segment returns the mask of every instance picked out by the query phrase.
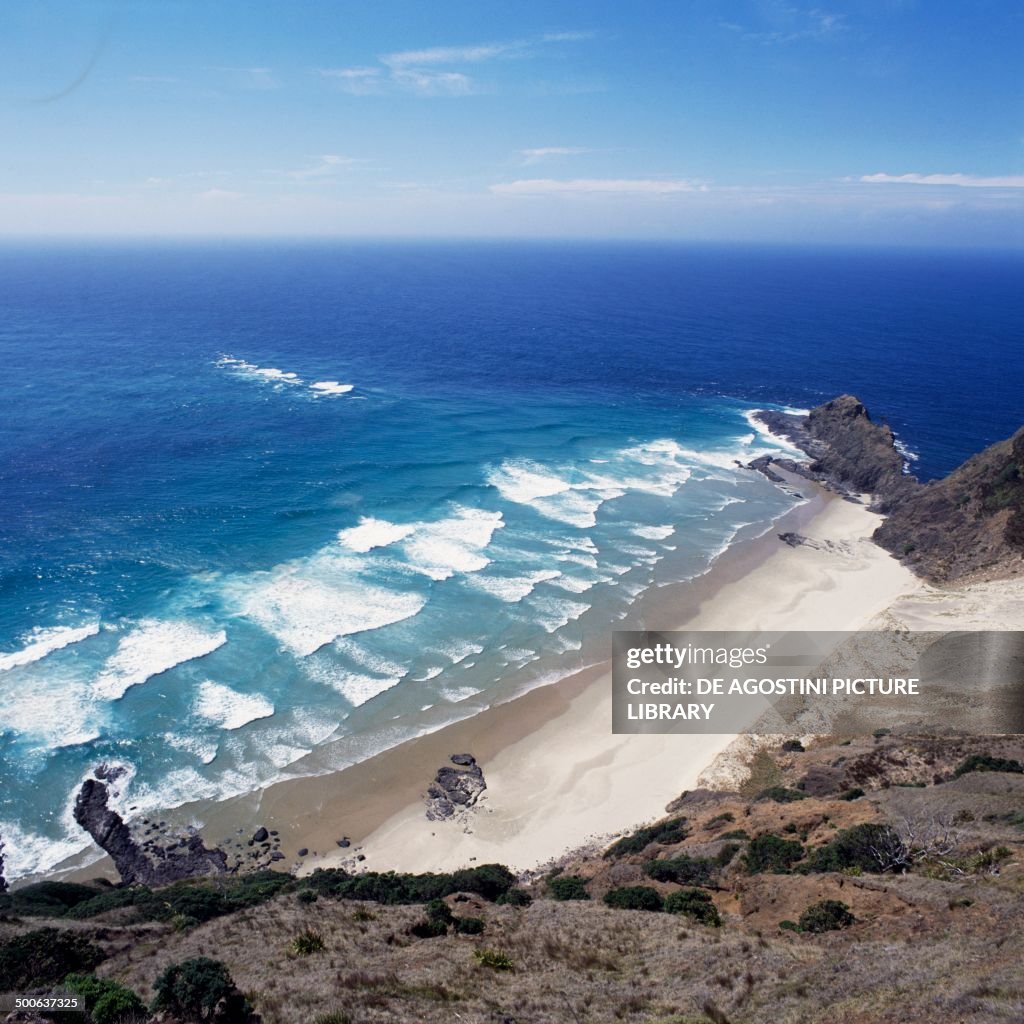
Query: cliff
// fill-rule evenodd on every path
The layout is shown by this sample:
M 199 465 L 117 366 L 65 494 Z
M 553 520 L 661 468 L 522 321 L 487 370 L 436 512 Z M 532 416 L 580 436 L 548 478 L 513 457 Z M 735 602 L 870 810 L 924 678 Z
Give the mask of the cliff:
M 1024 430 L 974 456 L 946 477 L 923 485 L 905 470 L 890 427 L 872 421 L 865 406 L 854 396 L 844 395 L 813 409 L 806 417 L 765 410 L 756 415 L 773 432 L 788 439 L 812 459 L 808 467 L 781 460 L 768 460 L 813 477 L 841 494 L 871 493 L 874 508 L 888 515 L 873 539 L 919 574 L 934 582 L 949 582 L 963 577 L 996 578 L 1015 574 L 1024 570 Z M 769 465 L 754 465 L 764 473 Z

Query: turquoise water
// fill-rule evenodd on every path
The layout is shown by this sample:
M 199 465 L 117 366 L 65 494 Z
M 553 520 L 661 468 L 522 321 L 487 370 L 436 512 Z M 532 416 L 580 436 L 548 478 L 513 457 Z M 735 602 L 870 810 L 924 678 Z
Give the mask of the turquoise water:
M 685 249 L 368 245 L 218 248 L 40 248 L 4 251 L 0 341 L 9 384 L 0 440 L 3 517 L 0 557 L 0 821 L 10 877 L 45 869 L 86 845 L 70 818 L 71 795 L 97 761 L 117 761 L 131 770 L 121 801 L 139 812 L 238 793 L 309 767 L 326 742 L 346 735 L 345 760 L 357 759 L 608 655 L 611 629 L 635 623 L 637 599 L 653 588 L 699 576 L 734 539 L 763 532 L 796 500 L 738 465 L 779 444 L 752 429 L 746 414 L 766 404 L 803 406 L 848 389 L 887 413 L 925 474 L 939 472 L 1014 427 L 1020 317 L 1013 264 L 962 257 L 962 267 L 911 257 Z M 958 404 L 974 411 L 951 431 Z

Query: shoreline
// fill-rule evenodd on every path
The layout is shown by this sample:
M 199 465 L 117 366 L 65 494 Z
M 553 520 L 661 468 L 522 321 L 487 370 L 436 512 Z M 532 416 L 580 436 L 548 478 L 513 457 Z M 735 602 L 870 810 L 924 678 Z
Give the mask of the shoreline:
M 164 815 L 176 825 L 199 821 L 206 842 L 221 844 L 226 837 L 247 839 L 259 825 L 280 832 L 281 867 L 304 874 L 318 867 L 345 866 L 373 870 L 444 870 L 497 860 L 519 871 L 535 868 L 587 843 L 611 836 L 662 815 L 666 804 L 692 786 L 735 736 L 616 736 L 611 733 L 610 661 L 582 669 L 332 773 L 282 780 L 262 789 L 221 801 L 184 804 Z M 700 578 L 665 587 L 645 611 L 645 628 L 766 629 L 857 629 L 902 594 L 921 590 L 921 581 L 869 539 L 880 516 L 796 477 L 786 480 L 809 499 L 773 522 L 768 532 L 729 547 Z M 444 821 L 427 821 L 423 797 L 436 771 L 456 752 L 472 752 L 483 769 L 488 787 L 475 808 Z M 118 877 L 106 856 L 85 865 L 69 865 L 45 876 L 82 880 L 99 876 Z M 778 540 L 778 532 L 797 530 L 820 544 L 792 548 Z

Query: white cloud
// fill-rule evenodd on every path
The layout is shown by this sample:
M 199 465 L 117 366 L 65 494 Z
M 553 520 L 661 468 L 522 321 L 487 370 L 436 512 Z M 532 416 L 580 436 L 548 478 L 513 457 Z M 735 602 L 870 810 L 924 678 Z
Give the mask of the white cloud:
M 591 31 L 565 31 L 563 32 L 552 32 L 543 34 L 540 38 L 541 42 L 548 43 L 561 42 L 584 41 L 595 38 L 595 33 Z
M 597 194 L 602 193 L 659 195 L 688 192 L 707 191 L 707 186 L 680 179 L 671 180 L 649 179 L 579 179 L 565 180 L 543 179 L 525 179 L 489 186 L 492 193 L 504 195 Z
M 362 162 L 360 159 L 333 154 L 327 154 L 319 157 L 316 163 L 308 167 L 284 172 L 285 176 L 296 181 L 307 181 L 311 179 L 320 179 L 332 177 L 345 168 Z
M 526 164 L 533 164 L 539 162 L 548 157 L 579 155 L 594 152 L 590 149 L 582 147 L 551 146 L 519 150 Z
M 469 95 L 473 90 L 472 79 L 460 72 L 445 72 L 425 71 L 411 68 L 394 70 L 391 77 L 395 84 L 404 89 L 426 96 L 437 96 L 441 95 L 454 96 Z
M 901 184 L 987 188 L 1024 188 L 1024 175 L 994 176 L 989 177 L 970 175 L 960 173 L 942 174 L 929 174 L 909 173 L 901 175 L 894 175 L 883 173 L 860 176 L 859 181 L 864 183 Z
M 382 69 L 375 67 L 352 67 L 352 68 L 318 69 L 316 73 L 322 77 L 333 80 L 344 91 L 354 95 L 368 95 L 380 93 L 383 89 L 383 83 L 381 79 Z
M 380 57 L 381 62 L 390 68 L 401 68 L 413 66 L 444 64 L 474 63 L 522 52 L 529 45 L 521 40 L 511 42 L 465 46 L 444 46 L 398 52 L 384 55 Z

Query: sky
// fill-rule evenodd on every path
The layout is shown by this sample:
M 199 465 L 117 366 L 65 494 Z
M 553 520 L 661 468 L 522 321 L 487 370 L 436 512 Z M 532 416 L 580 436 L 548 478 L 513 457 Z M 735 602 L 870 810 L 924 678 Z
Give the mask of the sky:
M 422 237 L 635 239 L 989 247 L 1024 247 L 1024 4 L 1009 0 L 514 0 L 373 0 L 3 0 L 0 23 L 0 236 Z

